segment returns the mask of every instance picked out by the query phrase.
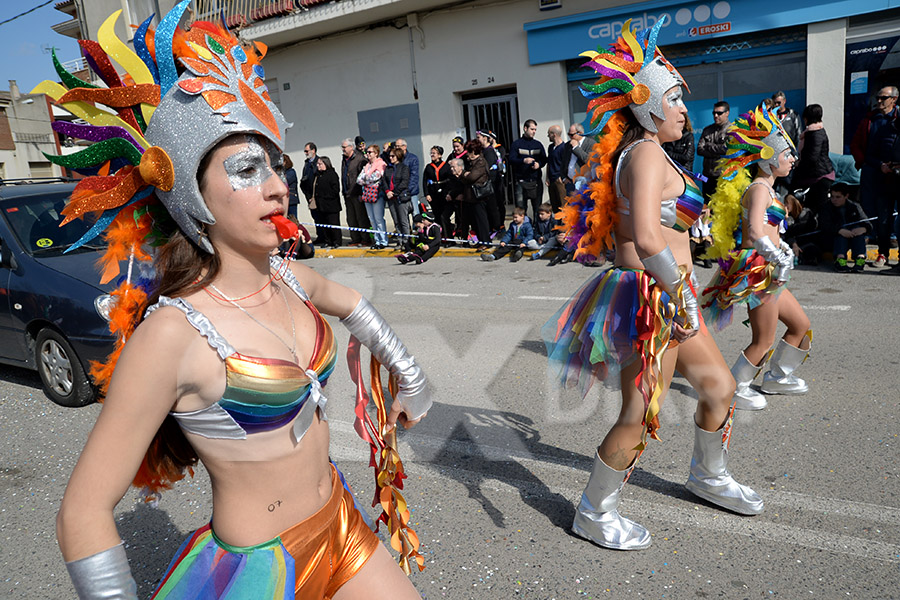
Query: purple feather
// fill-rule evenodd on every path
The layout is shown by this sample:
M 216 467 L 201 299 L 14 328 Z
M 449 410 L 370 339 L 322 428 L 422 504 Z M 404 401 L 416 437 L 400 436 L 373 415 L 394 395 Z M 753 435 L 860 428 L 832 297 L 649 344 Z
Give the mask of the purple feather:
M 137 150 L 143 153 L 145 149 L 136 141 L 126 129 L 116 126 L 105 126 L 83 125 L 62 121 L 54 121 L 52 125 L 53 130 L 70 137 L 96 142 L 112 138 L 122 138 L 134 145 Z

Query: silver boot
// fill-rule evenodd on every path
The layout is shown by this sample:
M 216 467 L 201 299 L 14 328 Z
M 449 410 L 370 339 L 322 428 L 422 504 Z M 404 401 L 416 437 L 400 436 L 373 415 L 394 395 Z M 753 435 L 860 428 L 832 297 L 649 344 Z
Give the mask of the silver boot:
M 620 550 L 639 550 L 651 546 L 651 538 L 649 532 L 642 526 L 619 515 L 617 511 L 621 491 L 628 476 L 633 469 L 634 465 L 624 471 L 614 470 L 603 462 L 595 452 L 594 463 L 589 481 L 584 491 L 571 528 L 574 533 L 603 547 Z
M 736 409 L 747 410 L 761 410 L 767 406 L 766 397 L 751 388 L 750 385 L 760 372 L 762 365 L 758 366 L 753 365 L 746 357 L 742 351 L 738 358 L 732 367 L 731 372 L 736 381 L 737 385 L 733 401 Z M 764 359 L 761 364 L 766 364 Z
M 809 349 L 803 350 L 793 346 L 781 339 L 777 345 L 770 360 L 770 370 L 765 374 L 760 390 L 766 394 L 803 394 L 808 392 L 808 386 L 804 380 L 793 375 L 794 370 L 804 362 L 809 354 Z
M 754 490 L 735 481 L 727 470 L 727 454 L 733 418 L 733 409 L 725 425 L 716 432 L 705 431 L 695 424 L 695 440 L 689 478 L 685 487 L 694 494 L 712 503 L 739 514 L 754 515 L 761 513 L 764 507 L 763 500 Z

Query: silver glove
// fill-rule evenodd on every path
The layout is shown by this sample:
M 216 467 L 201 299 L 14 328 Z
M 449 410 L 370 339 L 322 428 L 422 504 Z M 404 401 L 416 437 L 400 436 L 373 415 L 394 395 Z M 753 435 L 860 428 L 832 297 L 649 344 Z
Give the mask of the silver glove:
M 663 289 L 673 295 L 682 279 L 682 275 L 676 260 L 669 246 L 666 246 L 663 250 L 654 255 L 641 259 L 647 273 L 653 276 Z M 700 323 L 697 299 L 695 294 L 685 280 L 682 293 L 684 298 L 686 318 L 682 319 L 681 315 L 676 315 L 676 322 L 686 322 L 689 328 L 697 329 Z
M 113 547 L 82 559 L 65 563 L 78 597 L 83 600 L 137 600 L 137 588 L 129 567 L 123 542 Z
M 771 239 L 767 236 L 763 236 L 754 242 L 754 249 L 768 262 L 774 265 L 773 278 L 778 281 L 787 281 L 789 278 L 789 272 L 793 267 L 793 253 L 788 254 L 782 249 L 775 246 Z M 786 245 L 783 241 L 781 245 Z
M 365 297 L 361 297 L 360 301 L 349 316 L 340 321 L 363 345 L 369 349 L 373 356 L 397 378 L 399 389 L 394 400 L 395 408 L 400 408 L 407 416 L 408 420 L 418 420 L 429 410 L 432 404 L 431 394 L 425 375 L 389 325 Z

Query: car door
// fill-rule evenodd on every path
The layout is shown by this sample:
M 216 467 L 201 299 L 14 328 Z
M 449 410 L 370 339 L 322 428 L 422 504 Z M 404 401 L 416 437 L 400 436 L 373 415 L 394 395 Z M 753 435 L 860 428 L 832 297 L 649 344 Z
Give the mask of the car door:
M 27 359 L 25 343 L 20 319 L 16 317 L 16 312 L 21 309 L 13 299 L 15 293 L 12 289 L 15 275 L 10 266 L 10 256 L 15 257 L 17 263 L 21 263 L 22 254 L 18 250 L 17 244 L 0 216 L 0 252 L 3 258 L 0 262 L 0 360 L 12 363 L 24 363 Z

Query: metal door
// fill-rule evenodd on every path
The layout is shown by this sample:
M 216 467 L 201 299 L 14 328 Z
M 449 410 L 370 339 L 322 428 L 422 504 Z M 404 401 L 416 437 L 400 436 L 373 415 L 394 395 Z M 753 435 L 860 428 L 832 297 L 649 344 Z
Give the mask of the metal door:
M 495 95 L 476 94 L 463 96 L 462 100 L 464 123 L 468 139 L 474 138 L 475 132 L 481 128 L 488 128 L 496 134 L 499 142 L 508 153 L 511 143 L 519 137 L 519 127 L 517 95 L 514 89 L 503 91 Z M 510 177 L 506 177 L 506 190 L 505 197 L 508 204 L 512 202 L 513 196 Z

